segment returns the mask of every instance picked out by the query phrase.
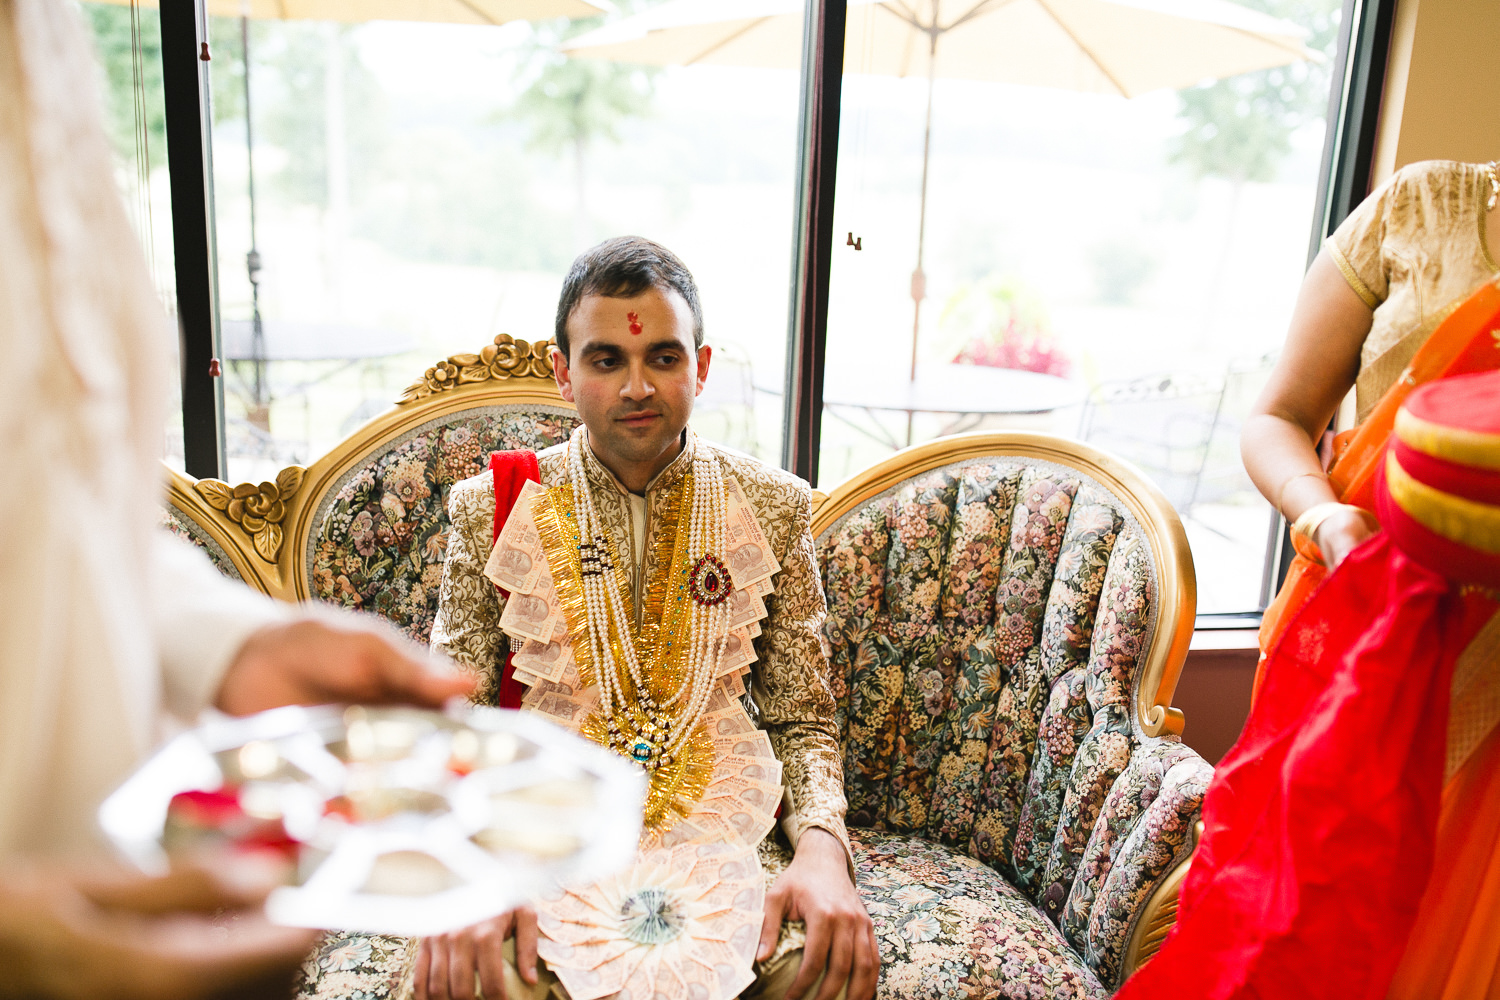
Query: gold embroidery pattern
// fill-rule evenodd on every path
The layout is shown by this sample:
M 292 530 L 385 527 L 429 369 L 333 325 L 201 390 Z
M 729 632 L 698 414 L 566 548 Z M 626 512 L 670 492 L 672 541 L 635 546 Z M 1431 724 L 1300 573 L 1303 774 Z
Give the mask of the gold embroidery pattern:
M 826 609 L 810 530 L 810 488 L 783 471 L 737 453 L 718 450 L 719 459 L 742 486 L 782 566 L 762 636 L 754 640 L 760 659 L 752 665 L 754 713 L 786 769 L 784 781 L 793 806 L 782 817 L 793 841 L 810 827 L 828 830 L 846 844 L 842 757 L 834 721 L 836 704 L 818 632 Z M 454 530 L 450 539 L 432 645 L 452 656 L 483 679 L 481 699 L 492 703 L 507 640 L 498 623 L 504 603 L 481 571 L 491 545 L 494 507 L 493 478 L 487 471 L 453 486 L 449 504 Z M 635 564 L 629 548 L 629 515 L 626 497 L 597 462 L 588 463 L 596 505 L 616 548 Z M 660 528 L 665 494 L 676 480 L 670 467 L 648 493 L 651 520 L 646 570 L 662 561 L 654 542 L 666 534 Z M 559 445 L 539 453 L 542 483 L 553 487 L 566 480 L 566 447 Z M 689 468 L 691 456 L 683 454 L 681 465 Z

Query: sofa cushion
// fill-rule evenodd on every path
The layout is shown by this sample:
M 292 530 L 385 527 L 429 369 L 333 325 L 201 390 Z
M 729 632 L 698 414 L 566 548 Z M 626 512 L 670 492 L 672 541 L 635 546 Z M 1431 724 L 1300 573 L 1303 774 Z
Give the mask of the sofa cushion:
M 1109 996 L 1093 972 L 1067 944 L 1056 927 L 994 869 L 954 849 L 916 837 L 852 828 L 857 885 L 874 923 L 882 959 L 880 997 L 884 1000 L 952 1000 L 956 998 L 1025 998 L 1029 1000 L 1066 1000 Z
M 404 978 L 415 959 L 417 939 L 352 932 L 334 932 L 322 938 L 316 950 L 305 960 L 301 974 L 302 979 L 296 994 L 298 1000 L 397 1000 Z

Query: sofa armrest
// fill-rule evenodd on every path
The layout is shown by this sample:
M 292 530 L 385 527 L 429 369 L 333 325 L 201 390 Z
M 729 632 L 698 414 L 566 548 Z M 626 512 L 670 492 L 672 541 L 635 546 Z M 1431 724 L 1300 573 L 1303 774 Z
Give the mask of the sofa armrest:
M 1193 852 L 1173 868 L 1148 899 L 1128 940 L 1122 968 L 1122 982 L 1153 958 L 1176 922 L 1180 891 L 1196 854 L 1196 844 L 1202 833 L 1203 825 L 1201 820 L 1195 824 Z
M 1202 802 L 1214 769 L 1200 757 L 1192 754 L 1173 763 L 1163 776 L 1159 791 L 1139 813 L 1119 842 L 1088 909 L 1086 928 L 1076 945 L 1106 985 L 1116 989 L 1143 960 L 1141 949 L 1150 940 L 1158 946 L 1175 913 L 1176 894 L 1196 845 Z M 1155 938 L 1149 937 L 1153 926 L 1164 921 Z

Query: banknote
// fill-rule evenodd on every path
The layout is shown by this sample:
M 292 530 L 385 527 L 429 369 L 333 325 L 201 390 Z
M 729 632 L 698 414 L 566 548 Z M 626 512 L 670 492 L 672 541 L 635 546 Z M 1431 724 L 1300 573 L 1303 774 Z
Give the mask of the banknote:
M 765 887 L 761 867 L 753 847 L 720 843 L 693 846 L 700 848 L 693 859 L 690 880 L 695 885 L 717 885 L 721 883 L 732 883 Z
M 723 687 L 716 687 L 712 692 L 706 708 L 707 713 L 714 713 L 726 711 L 738 701 L 737 697 L 732 695 Z
M 709 912 L 726 909 L 759 910 L 763 908 L 765 887 L 763 878 L 758 874 L 753 882 L 714 882 L 705 886 L 693 886 L 683 890 L 686 895 L 693 897 L 694 902 Z
M 727 561 L 735 588 L 748 590 L 751 586 L 769 578 L 781 569 L 771 547 L 739 485 L 732 477 L 726 477 L 726 495 L 729 502 L 729 514 L 727 526 Z
M 729 674 L 718 679 L 718 689 L 724 691 L 732 698 L 737 699 L 743 696 L 746 690 L 742 677 L 737 674 Z
M 512 593 L 530 593 L 535 587 L 538 579 L 546 564 L 544 553 L 532 513 L 532 500 L 545 490 L 539 483 L 527 480 L 519 494 L 511 514 L 491 550 L 483 572 L 492 582 Z
M 728 600 L 730 617 L 729 626 L 730 631 L 741 629 L 765 617 L 767 610 L 763 600 L 757 595 L 747 590 L 734 589 L 730 594 Z
M 752 641 L 747 631 L 737 631 L 727 635 L 719 666 L 719 676 L 742 673 L 752 663 L 757 659 Z
M 576 731 L 580 727 L 590 711 L 589 706 L 569 697 L 554 693 L 545 695 L 538 699 L 530 706 L 532 710 L 556 722 Z
M 659 836 L 657 843 L 664 847 L 675 847 L 681 845 L 707 841 L 714 839 L 711 833 L 689 819 L 683 819 L 674 825 Z
M 754 723 L 739 703 L 735 702 L 726 711 L 704 714 L 704 721 L 711 736 L 716 740 L 750 732 L 755 729 Z
M 728 943 L 741 961 L 748 963 L 752 961 L 758 944 L 763 916 L 760 912 L 731 910 L 705 916 L 696 922 L 700 937 L 721 941 Z
M 725 711 L 740 703 L 746 692 L 743 676 L 740 671 L 732 671 L 722 674 L 712 692 L 706 709 L 707 713 L 717 713 Z
M 748 845 L 756 845 L 774 826 L 776 817 L 736 798 L 700 800 L 691 818 L 696 825 L 709 829 L 730 841 Z
M 721 990 L 720 995 L 724 997 L 734 997 L 742 994 L 754 983 L 756 976 L 752 967 L 748 964 L 718 963 L 715 967 Z
M 524 671 L 540 678 L 555 681 L 561 679 L 567 666 L 573 661 L 571 644 L 555 636 L 547 642 L 528 638 L 522 648 L 512 657 L 512 664 L 517 671 Z
M 695 824 L 717 840 L 735 845 L 754 846 L 764 839 L 765 835 L 774 825 L 774 818 L 745 811 L 723 815 L 698 811 L 693 816 Z
M 600 970 L 588 969 L 578 969 L 561 962 L 553 964 L 549 958 L 549 963 L 563 986 L 574 1000 L 593 1000 L 619 992 L 618 984 L 613 981 L 618 975 L 607 981 Z M 615 962 L 605 968 L 612 969 Z
M 721 737 L 727 743 L 726 754 L 750 757 L 775 758 L 775 754 L 767 734 L 758 728 L 729 737 Z
M 663 998 L 689 998 L 695 996 L 711 996 L 707 989 L 717 984 L 711 982 L 705 983 L 700 980 L 696 983 L 697 989 L 690 985 L 683 975 L 684 969 L 679 967 L 678 963 L 668 960 L 668 954 L 664 953 L 648 957 L 655 959 L 657 964 L 653 970 L 653 996 Z M 655 949 L 659 952 L 666 952 L 666 949 Z
M 579 676 L 575 665 L 570 659 L 563 669 L 560 677 L 555 680 L 541 679 L 533 686 L 530 695 L 539 697 L 544 694 L 555 693 L 573 697 L 577 700 L 591 704 L 598 701 L 598 687 L 585 685 Z
M 782 798 L 783 790 L 781 785 L 737 775 L 726 775 L 713 779 L 706 793 L 708 797 L 728 797 L 740 799 L 768 813 L 774 813 Z
M 623 938 L 608 939 L 595 930 L 596 941 L 576 944 L 559 941 L 547 935 L 538 935 L 538 954 L 549 963 L 566 966 L 576 970 L 592 970 L 605 963 L 619 958 L 635 947 L 635 943 Z
M 516 636 L 541 643 L 550 643 L 562 614 L 555 601 L 555 591 L 549 585 L 533 593 L 515 592 L 507 601 L 501 617 L 500 625 L 507 635 Z M 544 582 L 550 585 L 550 576 Z
M 725 776 L 740 776 L 771 784 L 779 784 L 782 778 L 783 768 L 781 762 L 774 757 L 757 755 L 749 756 L 730 754 L 716 761 L 713 781 Z

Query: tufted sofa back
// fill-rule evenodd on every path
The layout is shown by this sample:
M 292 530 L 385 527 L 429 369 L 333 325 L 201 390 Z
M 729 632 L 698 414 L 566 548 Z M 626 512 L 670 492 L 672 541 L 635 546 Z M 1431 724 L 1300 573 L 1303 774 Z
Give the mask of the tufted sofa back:
M 1182 826 L 1183 796 L 1201 796 L 1209 767 L 1175 738 L 1181 715 L 1167 707 L 1192 627 L 1193 578 L 1180 523 L 1159 495 L 1135 473 L 1089 448 L 1041 435 L 970 435 L 901 453 L 851 488 L 837 492 L 820 509 L 814 525 L 829 605 L 825 630 L 839 703 L 850 825 L 924 836 L 957 847 L 998 870 L 1052 919 L 1107 983 L 1119 974 L 1124 933 L 1142 896 L 1188 851 L 1188 832 L 1154 829 L 1158 825 Z M 1152 870 L 1112 871 L 1126 840 L 1154 838 L 1161 848 L 1130 859 Z M 1101 896 L 1118 912 L 1095 912 Z
M 206 550 L 223 573 L 275 597 L 293 601 L 315 599 L 379 614 L 425 646 L 435 614 L 449 528 L 445 509 L 452 484 L 484 470 L 493 451 L 525 448 L 540 450 L 567 439 L 579 421 L 575 409 L 561 398 L 552 377 L 549 340 L 529 342 L 501 334 L 477 353 L 453 355 L 431 367 L 407 389 L 392 409 L 370 421 L 306 468 L 288 467 L 273 482 L 231 484 L 214 479 L 194 480 L 166 468 L 168 495 L 162 525 Z
M 448 531 L 447 500 L 452 484 L 483 471 L 494 451 L 520 449 L 540 450 L 566 440 L 579 421 L 572 407 L 504 404 L 471 409 L 435 419 L 378 446 L 334 481 L 317 502 L 305 543 L 309 593 L 319 600 L 381 614 L 423 645 L 427 643 L 437 604 Z

